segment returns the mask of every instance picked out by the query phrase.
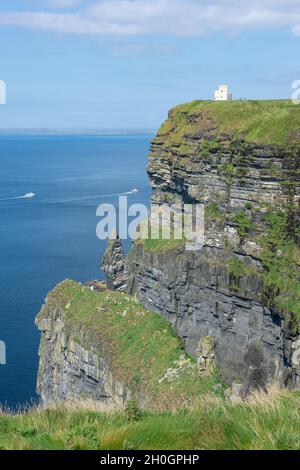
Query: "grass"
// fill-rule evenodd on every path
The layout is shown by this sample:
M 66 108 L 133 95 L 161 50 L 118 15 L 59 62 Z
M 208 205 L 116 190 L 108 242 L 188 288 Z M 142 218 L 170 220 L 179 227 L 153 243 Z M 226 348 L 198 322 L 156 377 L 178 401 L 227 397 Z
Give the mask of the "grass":
M 160 221 L 158 228 L 151 229 L 150 221 L 148 220 L 142 222 L 141 227 L 141 231 L 145 229 L 147 223 L 148 227 L 144 234 L 148 234 L 145 238 L 141 237 L 136 243 L 142 244 L 145 250 L 149 252 L 158 253 L 165 253 L 176 249 L 184 246 L 186 241 L 185 236 L 184 230 L 179 230 L 179 236 L 177 239 L 174 235 L 174 228 L 171 222 L 172 217 L 171 202 L 170 205 L 166 201 L 166 208 L 165 217 L 163 224 Z M 163 226 L 166 231 L 166 233 L 163 233 Z M 170 210 L 170 214 L 168 214 L 168 210 Z
M 237 232 L 241 239 L 243 239 L 247 236 L 253 225 L 251 219 L 245 212 L 240 212 L 242 213 L 237 213 L 234 217 L 234 221 L 236 225 Z
M 289 100 L 255 100 L 251 101 L 233 101 L 229 102 L 197 101 L 178 106 L 171 111 L 169 117 L 160 130 L 158 135 L 159 137 L 168 136 L 174 142 L 180 142 L 185 135 L 193 134 L 198 130 L 205 129 L 208 124 L 211 129 L 216 125 L 219 134 L 226 133 L 236 139 L 242 139 L 250 143 L 259 143 L 268 145 L 272 144 L 282 146 L 300 143 L 300 135 L 299 131 L 300 123 L 300 107 L 295 105 Z
M 0 449 L 38 450 L 45 449 L 88 449 L 111 450 L 144 449 L 213 450 L 230 449 L 234 450 L 241 449 L 255 450 L 260 449 L 287 450 L 300 448 L 300 393 L 274 390 L 267 395 L 259 392 L 245 403 L 233 404 L 213 395 L 202 395 L 194 405 L 176 409 L 172 412 L 161 411 L 155 412 L 144 411 L 136 420 L 129 420 L 124 410 L 104 411 L 97 405 L 76 405 L 62 404 L 50 409 L 36 408 L 25 413 L 14 415 L 5 412 L 0 415 Z
M 205 216 L 208 220 L 213 221 L 222 221 L 224 217 L 222 212 L 219 206 L 216 202 L 213 202 L 205 206 Z
M 73 339 L 85 349 L 96 349 L 97 355 L 107 358 L 110 370 L 115 380 L 120 382 L 135 395 L 143 397 L 145 402 L 162 403 L 172 400 L 181 402 L 191 397 L 212 389 L 214 383 L 218 382 L 218 377 L 200 380 L 195 360 L 188 356 L 183 347 L 182 340 L 178 338 L 171 325 L 158 314 L 148 311 L 133 298 L 123 293 L 107 291 L 100 292 L 92 291 L 87 287 L 73 281 L 65 281 L 57 286 L 48 296 L 47 301 L 37 318 L 37 324 L 50 318 L 59 309 L 64 314 L 64 332 L 68 340 Z M 170 382 L 166 373 L 168 369 L 174 370 L 175 375 Z
M 173 250 L 182 246 L 184 246 L 186 240 L 182 239 L 174 239 L 176 238 L 165 239 L 161 238 L 157 239 L 153 239 L 149 238 L 147 239 L 142 241 L 144 247 L 146 251 L 152 252 L 155 253 L 160 253 L 167 252 Z

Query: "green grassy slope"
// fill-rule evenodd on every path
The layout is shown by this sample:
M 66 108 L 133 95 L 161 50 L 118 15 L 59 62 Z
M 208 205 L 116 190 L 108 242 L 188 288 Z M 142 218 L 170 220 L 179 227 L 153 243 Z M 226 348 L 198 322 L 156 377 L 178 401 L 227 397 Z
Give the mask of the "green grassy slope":
M 104 450 L 119 449 L 270 449 L 300 449 L 300 393 L 281 392 L 267 396 L 259 395 L 249 403 L 234 405 L 226 402 L 222 399 L 208 395 L 202 396 L 197 405 L 172 412 L 143 412 L 141 416 L 131 420 L 125 411 L 106 413 L 94 410 L 69 408 L 65 404 L 54 409 L 43 410 L 38 408 L 27 413 L 14 416 L 6 414 L 0 415 L 0 449 L 100 449 Z
M 262 143 L 266 145 L 271 144 L 282 146 L 300 143 L 300 106 L 296 106 L 289 100 L 258 100 L 254 101 L 231 101 L 225 102 L 203 101 L 196 101 L 178 106 L 171 111 L 169 118 L 164 124 L 159 132 L 159 138 L 172 132 L 171 140 L 180 142 L 183 136 L 191 134 L 199 128 L 199 121 L 202 128 L 208 125 L 213 127 L 214 125 L 218 128 L 218 132 L 227 134 L 236 139 L 241 138 L 248 142 Z

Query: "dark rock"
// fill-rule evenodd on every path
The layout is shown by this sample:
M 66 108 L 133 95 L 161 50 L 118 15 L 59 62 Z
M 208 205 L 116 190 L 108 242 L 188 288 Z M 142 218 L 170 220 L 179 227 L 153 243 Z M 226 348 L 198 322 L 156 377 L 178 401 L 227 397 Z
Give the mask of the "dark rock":
M 115 290 L 122 291 L 126 290 L 127 283 L 128 279 L 128 274 L 126 269 L 125 258 L 125 254 L 122 245 L 122 243 L 117 236 L 116 239 L 110 239 L 107 248 L 103 257 L 101 266 L 102 270 L 106 273 L 107 279 L 107 287 L 111 290 Z
M 187 252 L 183 249 L 173 253 L 150 253 L 144 250 L 141 244 L 134 244 L 127 261 L 129 276 L 128 288 L 132 294 L 136 294 L 140 302 L 149 309 L 156 311 L 162 315 L 174 325 L 178 334 L 183 338 L 187 351 L 196 357 L 200 339 L 211 335 L 215 340 L 214 360 L 222 375 L 224 381 L 229 384 L 238 379 L 243 383 L 245 394 L 253 387 L 264 387 L 269 383 L 276 382 L 283 386 L 287 369 L 291 370 L 289 385 L 293 387 L 300 387 L 300 363 L 293 365 L 291 357 L 300 357 L 300 342 L 286 341 L 290 332 L 283 327 L 284 322 L 276 313 L 272 312 L 258 301 L 260 284 L 251 276 L 244 275 L 244 281 L 248 288 L 241 299 L 241 293 L 232 291 L 229 285 L 226 270 L 226 260 L 220 257 L 220 251 L 207 246 L 200 252 Z

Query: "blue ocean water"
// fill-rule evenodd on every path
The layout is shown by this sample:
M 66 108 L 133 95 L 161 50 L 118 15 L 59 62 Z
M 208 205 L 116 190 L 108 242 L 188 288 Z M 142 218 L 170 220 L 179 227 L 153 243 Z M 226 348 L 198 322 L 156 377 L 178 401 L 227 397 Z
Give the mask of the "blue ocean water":
M 96 207 L 103 202 L 118 204 L 118 194 L 137 188 L 139 192 L 128 195 L 129 203 L 149 203 L 150 195 L 146 172 L 147 156 L 151 135 L 134 136 L 32 135 L 0 135 L 0 339 L 6 343 L 7 365 L 0 365 L 0 403 L 11 407 L 37 400 L 35 390 L 38 361 L 39 333 L 34 324 L 34 320 L 49 290 L 62 280 L 68 278 L 83 281 L 104 277 L 100 270 L 100 259 L 107 244 L 96 237 L 96 225 L 99 220 L 96 216 Z M 30 192 L 37 194 L 34 199 L 13 199 Z

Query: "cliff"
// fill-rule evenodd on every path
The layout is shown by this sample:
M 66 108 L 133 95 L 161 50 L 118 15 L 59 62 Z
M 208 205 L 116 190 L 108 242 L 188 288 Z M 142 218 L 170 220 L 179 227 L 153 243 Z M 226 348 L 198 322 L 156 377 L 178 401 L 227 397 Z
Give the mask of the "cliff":
M 134 398 L 141 407 L 166 406 L 172 402 L 189 400 L 216 385 L 216 370 L 232 389 L 226 396 L 246 395 L 254 388 L 265 388 L 272 383 L 300 388 L 300 251 L 299 247 L 300 153 L 300 108 L 286 101 L 236 102 L 219 103 L 200 101 L 173 108 L 152 144 L 148 167 L 149 180 L 153 190 L 153 203 L 200 203 L 205 205 L 205 242 L 203 248 L 188 252 L 184 240 L 151 239 L 134 242 L 126 259 L 120 240 L 110 241 L 102 263 L 111 292 L 67 281 L 61 284 L 50 293 L 36 320 L 41 333 L 38 391 L 44 403 L 54 400 L 90 397 L 108 404 L 122 404 Z
M 129 274 L 128 291 L 135 294 L 144 306 L 158 312 L 174 325 L 178 335 L 182 337 L 188 352 L 195 356 L 200 338 L 211 336 L 215 341 L 215 363 L 227 383 L 242 382 L 242 394 L 247 394 L 252 387 L 264 387 L 273 382 L 300 388 L 300 344 L 299 333 L 300 299 L 299 202 L 300 194 L 300 109 L 287 101 L 254 101 L 250 102 L 194 102 L 173 109 L 152 143 L 148 167 L 149 180 L 153 190 L 153 201 L 157 203 L 201 203 L 205 205 L 205 244 L 202 250 L 192 252 L 186 251 L 184 243 L 176 241 L 150 240 L 135 243 L 127 259 L 127 267 Z
M 140 407 L 162 407 L 185 400 L 199 394 L 208 387 L 212 391 L 213 379 L 200 379 L 196 362 L 187 355 L 169 323 L 157 314 L 146 310 L 134 299 L 123 293 L 105 290 L 97 291 L 73 281 L 64 281 L 48 294 L 46 301 L 35 321 L 41 332 L 41 339 L 39 353 L 40 359 L 37 389 L 44 405 L 61 400 L 91 399 L 98 400 L 109 406 L 120 406 L 130 400 L 135 400 Z

